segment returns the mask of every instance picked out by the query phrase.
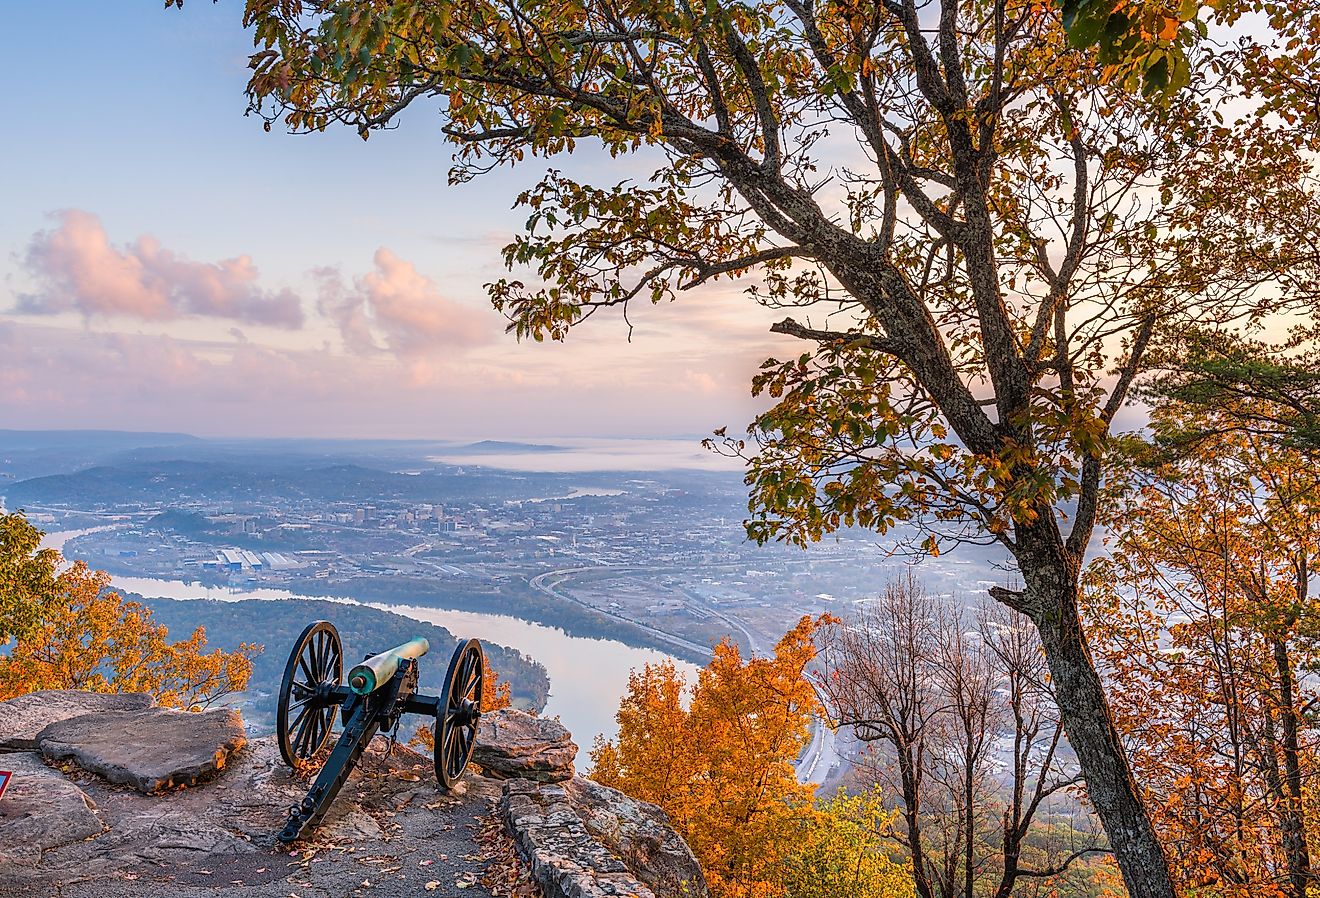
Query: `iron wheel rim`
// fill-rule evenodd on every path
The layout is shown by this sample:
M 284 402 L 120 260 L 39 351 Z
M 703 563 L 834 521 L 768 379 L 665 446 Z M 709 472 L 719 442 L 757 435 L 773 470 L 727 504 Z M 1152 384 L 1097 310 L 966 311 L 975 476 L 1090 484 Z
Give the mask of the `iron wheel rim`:
M 438 781 L 443 788 L 449 789 L 460 779 L 468 764 L 474 751 L 481 710 L 481 694 L 484 683 L 484 655 L 479 640 L 472 639 L 460 643 L 452 656 L 445 682 L 445 690 L 438 708 L 434 760 Z
M 316 621 L 306 627 L 295 644 L 287 662 L 279 696 L 276 725 L 278 745 L 283 758 L 288 765 L 295 768 L 305 765 L 317 754 L 330 738 L 337 706 L 328 693 L 340 684 L 343 673 L 343 656 L 341 640 L 335 627 L 327 621 Z

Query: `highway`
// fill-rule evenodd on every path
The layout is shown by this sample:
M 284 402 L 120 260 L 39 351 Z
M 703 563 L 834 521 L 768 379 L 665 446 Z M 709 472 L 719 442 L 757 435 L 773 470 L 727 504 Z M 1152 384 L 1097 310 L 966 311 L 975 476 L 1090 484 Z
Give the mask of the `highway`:
M 702 645 L 632 619 L 617 613 L 591 605 L 557 589 L 557 583 L 551 584 L 548 580 L 586 571 L 599 572 L 604 566 L 588 566 L 551 571 L 530 578 L 529 583 L 533 588 L 557 599 L 572 602 L 592 611 L 615 618 L 648 633 L 669 644 L 697 654 L 708 659 L 712 654 L 709 646 Z M 645 572 L 646 568 L 631 568 L 610 566 L 609 571 L 618 573 Z
M 834 733 L 820 717 L 814 717 L 812 727 L 812 740 L 796 764 L 796 777 L 800 783 L 822 784 L 839 761 L 834 748 Z
M 710 648 L 613 612 L 588 604 L 557 588 L 560 580 L 577 573 L 591 572 L 597 573 L 605 569 L 618 574 L 654 572 L 652 568 L 627 566 L 601 566 L 597 565 L 562 569 L 542 573 L 528 580 L 532 587 L 556 599 L 573 602 L 591 610 L 607 615 L 636 627 L 670 644 L 711 657 Z M 813 717 L 811 741 L 794 766 L 798 782 L 821 784 L 840 760 L 834 749 L 834 734 L 820 717 Z M 763 649 L 761 641 L 743 620 L 701 603 L 696 595 L 684 590 L 689 599 L 689 604 L 720 619 L 745 637 L 752 655 L 760 654 Z

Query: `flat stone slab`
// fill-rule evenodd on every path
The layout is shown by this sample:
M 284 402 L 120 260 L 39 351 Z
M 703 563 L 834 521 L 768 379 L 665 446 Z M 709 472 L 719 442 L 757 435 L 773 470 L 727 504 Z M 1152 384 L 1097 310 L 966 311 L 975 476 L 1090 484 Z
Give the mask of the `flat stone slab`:
M 0 760 L 0 765 L 13 773 L 13 778 L 0 801 L 0 871 L 13 866 L 36 867 L 40 862 L 44 851 L 81 841 L 101 834 L 104 828 L 93 803 L 81 789 L 58 771 L 47 767 L 35 753 L 10 753 Z
M 556 720 L 538 717 L 510 708 L 482 715 L 471 761 L 488 776 L 500 779 L 519 778 L 542 782 L 563 782 L 574 776 L 573 764 L 578 749 L 567 729 Z
M 36 738 L 41 754 L 50 760 L 72 760 L 79 766 L 114 783 L 126 785 L 148 794 L 179 786 L 194 786 L 215 776 L 225 767 L 230 755 L 246 744 L 245 728 L 237 710 L 217 709 L 195 713 L 154 707 L 148 710 L 107 712 L 62 720 L 45 727 Z
M 0 751 L 32 751 L 37 749 L 37 736 L 45 728 L 55 722 L 87 714 L 111 711 L 137 711 L 155 707 L 155 698 L 144 693 L 112 694 L 70 690 L 45 690 L 31 693 L 0 703 Z

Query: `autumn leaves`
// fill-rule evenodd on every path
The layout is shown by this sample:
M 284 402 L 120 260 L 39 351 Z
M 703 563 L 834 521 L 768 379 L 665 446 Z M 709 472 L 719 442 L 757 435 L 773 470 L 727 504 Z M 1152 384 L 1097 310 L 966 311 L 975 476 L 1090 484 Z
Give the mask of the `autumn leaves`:
M 171 643 L 165 627 L 152 622 L 150 610 L 109 590 L 109 576 L 77 561 L 61 571 L 63 560 L 57 551 L 39 549 L 41 534 L 19 513 L 0 516 L 0 573 L 5 574 L 0 590 L 0 639 L 11 636 L 15 641 L 6 657 L 0 658 L 0 700 L 43 689 L 77 689 L 98 692 L 143 692 L 153 694 L 161 706 L 200 709 L 246 687 L 252 670 L 251 657 L 261 648 L 244 644 L 236 652 L 206 651 L 205 631 L 199 627 L 186 639 Z
M 877 793 L 817 806 L 813 801 L 814 787 L 797 783 L 793 763 L 808 741 L 813 714 L 821 710 L 805 673 L 815 654 L 813 637 L 820 623 L 805 617 L 777 643 L 772 656 L 744 659 L 728 640 L 716 647 L 714 658 L 690 687 L 671 663 L 652 664 L 632 674 L 618 714 L 619 732 L 617 739 L 597 742 L 592 751 L 592 779 L 661 806 L 697 855 L 714 898 L 767 898 L 788 894 L 800 896 L 910 896 L 912 882 L 903 865 L 889 858 L 881 829 L 891 818 Z

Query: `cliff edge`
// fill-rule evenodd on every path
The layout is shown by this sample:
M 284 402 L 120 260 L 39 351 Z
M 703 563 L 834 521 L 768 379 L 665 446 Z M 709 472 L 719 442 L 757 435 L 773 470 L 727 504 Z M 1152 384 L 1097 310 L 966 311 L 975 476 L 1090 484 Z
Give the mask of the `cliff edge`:
M 0 703 L 0 768 L 14 774 L 0 802 L 0 894 L 100 898 L 151 896 L 262 898 L 420 895 L 506 895 L 521 881 L 523 893 L 538 890 L 550 898 L 620 895 L 705 897 L 700 867 L 659 809 L 574 775 L 572 738 L 558 722 L 507 709 L 483 717 L 472 766 L 453 792 L 439 792 L 430 758 L 379 737 L 374 740 L 313 838 L 290 849 L 273 838 L 310 783 L 283 764 L 273 737 L 248 740 L 237 713 L 224 709 L 192 714 L 155 708 L 147 696 L 109 696 L 75 692 L 44 692 Z M 518 869 L 486 874 L 516 857 Z

